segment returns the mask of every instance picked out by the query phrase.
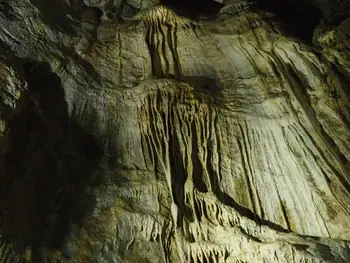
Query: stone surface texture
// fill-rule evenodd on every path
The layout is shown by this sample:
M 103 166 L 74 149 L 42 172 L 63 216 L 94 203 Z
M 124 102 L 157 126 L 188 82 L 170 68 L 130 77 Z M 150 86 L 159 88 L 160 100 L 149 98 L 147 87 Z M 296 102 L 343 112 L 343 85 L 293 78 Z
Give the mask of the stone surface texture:
M 324 14 L 313 33 L 312 44 L 288 33 L 282 21 L 273 14 L 244 1 L 222 1 L 222 6 L 215 15 L 199 14 L 187 16 L 159 1 L 129 0 L 0 0 L 0 263 L 203 263 L 313 263 L 350 262 L 350 21 L 347 1 L 308 1 Z

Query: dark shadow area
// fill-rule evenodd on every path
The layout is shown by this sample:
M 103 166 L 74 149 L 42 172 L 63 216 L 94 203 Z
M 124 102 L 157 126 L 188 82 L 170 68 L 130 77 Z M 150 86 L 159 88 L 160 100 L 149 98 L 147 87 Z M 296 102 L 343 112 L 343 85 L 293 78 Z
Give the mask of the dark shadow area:
M 41 0 L 30 0 L 31 4 L 37 8 L 40 12 L 41 17 L 43 22 L 50 27 L 55 30 L 63 32 L 74 35 L 75 33 L 74 27 L 78 27 L 80 25 L 77 21 L 79 17 L 81 11 L 87 7 L 82 3 L 78 4 L 78 3 L 70 6 L 65 2 L 67 1 L 46 0 L 45 1 Z
M 204 179 L 203 179 L 205 175 L 204 174 L 205 172 L 201 163 L 200 159 L 198 142 L 199 140 L 197 133 L 196 126 L 194 122 L 193 122 L 190 127 L 192 131 L 191 132 L 193 137 L 192 138 L 192 156 L 191 156 L 193 168 L 193 183 L 197 190 L 201 192 L 208 192 L 207 186 L 205 183 Z
M 11 20 L 13 20 L 17 18 L 13 7 L 10 5 L 11 4 L 5 1 L 1 1 L 3 2 L 0 2 L 0 13 L 4 14 L 5 16 Z
M 193 223 L 194 217 L 193 212 L 190 207 L 187 206 L 185 200 L 185 191 L 184 187 L 187 179 L 187 173 L 185 169 L 185 164 L 182 156 L 180 143 L 176 135 L 173 135 L 169 141 L 169 151 L 171 154 L 170 158 L 171 180 L 172 191 L 174 200 L 173 200 L 175 204 L 179 207 L 179 216 L 178 221 L 180 228 L 183 223 L 183 217 L 187 219 Z M 170 120 L 168 125 L 171 125 Z
M 311 3 L 306 2 L 289 0 L 285 1 L 271 0 L 257 0 L 256 3 L 255 8 L 266 11 L 276 14 L 279 19 L 282 23 L 286 31 L 285 33 L 292 35 L 297 37 L 306 43 L 311 45 L 312 41 L 313 31 L 323 16 L 322 12 Z
M 171 9 L 176 13 L 181 16 L 183 16 L 192 19 L 197 19 L 201 16 L 210 17 L 214 17 L 220 10 L 224 5 L 215 1 L 211 0 L 160 0 L 160 4 L 161 4 Z
M 199 91 L 205 92 L 214 97 L 222 91 L 222 89 L 218 83 L 216 79 L 200 76 L 182 76 L 182 81 L 186 82 L 194 87 Z
M 70 234 L 72 222 L 78 225 L 83 224 L 84 219 L 89 216 L 94 207 L 95 201 L 88 189 L 101 182 L 96 173 L 102 153 L 94 139 L 83 130 L 69 120 L 63 89 L 59 77 L 53 73 L 48 65 L 30 62 L 24 65 L 24 69 L 29 88 L 21 97 L 19 110 L 10 124 L 9 143 L 0 164 L 0 210 L 1 216 L 0 233 L 4 239 L 15 244 L 18 249 L 22 250 L 28 245 L 32 247 L 34 260 L 40 262 L 40 257 L 38 253 L 40 247 L 59 249 L 63 246 L 66 238 Z
M 250 0 L 246 1 L 254 3 L 253 9 L 267 11 L 276 14 L 279 19 L 282 23 L 286 30 L 286 33 L 298 37 L 306 43 L 311 43 L 313 31 L 323 16 L 322 12 L 310 2 L 310 3 L 299 1 L 295 1 L 289 0 L 285 1 L 271 0 L 259 0 L 255 1 Z M 179 15 L 195 20 L 201 17 L 213 18 L 220 10 L 225 5 L 212 0 L 160 0 L 160 4 L 161 4 L 171 9 Z

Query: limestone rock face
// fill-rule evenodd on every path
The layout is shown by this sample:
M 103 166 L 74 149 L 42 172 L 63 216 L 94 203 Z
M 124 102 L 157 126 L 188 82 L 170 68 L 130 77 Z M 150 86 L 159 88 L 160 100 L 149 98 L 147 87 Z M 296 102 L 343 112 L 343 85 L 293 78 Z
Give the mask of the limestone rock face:
M 345 10 L 325 15 L 314 30 L 311 44 L 289 34 L 281 19 L 249 2 L 237 1 L 217 1 L 218 12 L 189 15 L 161 1 L 57 0 L 7 0 L 0 3 L 0 262 L 9 263 L 41 262 L 102 263 L 175 263 L 350 262 L 350 95 L 350 55 L 349 51 L 350 19 Z

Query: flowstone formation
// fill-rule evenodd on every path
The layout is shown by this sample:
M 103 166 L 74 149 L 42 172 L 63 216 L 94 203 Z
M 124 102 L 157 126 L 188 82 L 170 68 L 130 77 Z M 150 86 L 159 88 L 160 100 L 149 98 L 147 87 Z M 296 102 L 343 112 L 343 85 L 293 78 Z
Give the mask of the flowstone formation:
M 315 1 L 312 6 L 321 14 L 309 39 L 294 34 L 282 19 L 259 3 L 240 1 L 213 1 L 204 9 L 194 5 L 189 11 L 171 1 L 43 0 L 8 0 L 0 2 L 0 263 L 203 263 L 313 263 L 350 262 L 350 92 L 349 49 L 350 21 L 347 1 Z

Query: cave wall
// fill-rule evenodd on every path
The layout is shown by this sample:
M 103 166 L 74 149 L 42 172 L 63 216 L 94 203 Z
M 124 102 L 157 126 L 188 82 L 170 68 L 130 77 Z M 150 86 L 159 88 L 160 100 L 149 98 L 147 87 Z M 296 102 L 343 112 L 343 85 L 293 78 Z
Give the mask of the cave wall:
M 350 258 L 350 200 L 349 163 L 350 159 L 349 64 L 349 21 L 346 1 L 300 2 L 305 14 L 311 9 L 314 15 L 296 23 L 271 1 L 254 3 L 239 1 L 208 2 L 203 4 L 168 1 L 73 1 L 10 0 L 0 3 L 0 157 L 0 262 L 92 262 L 155 262 L 219 262 L 348 262 Z M 304 22 L 306 27 L 298 30 Z

